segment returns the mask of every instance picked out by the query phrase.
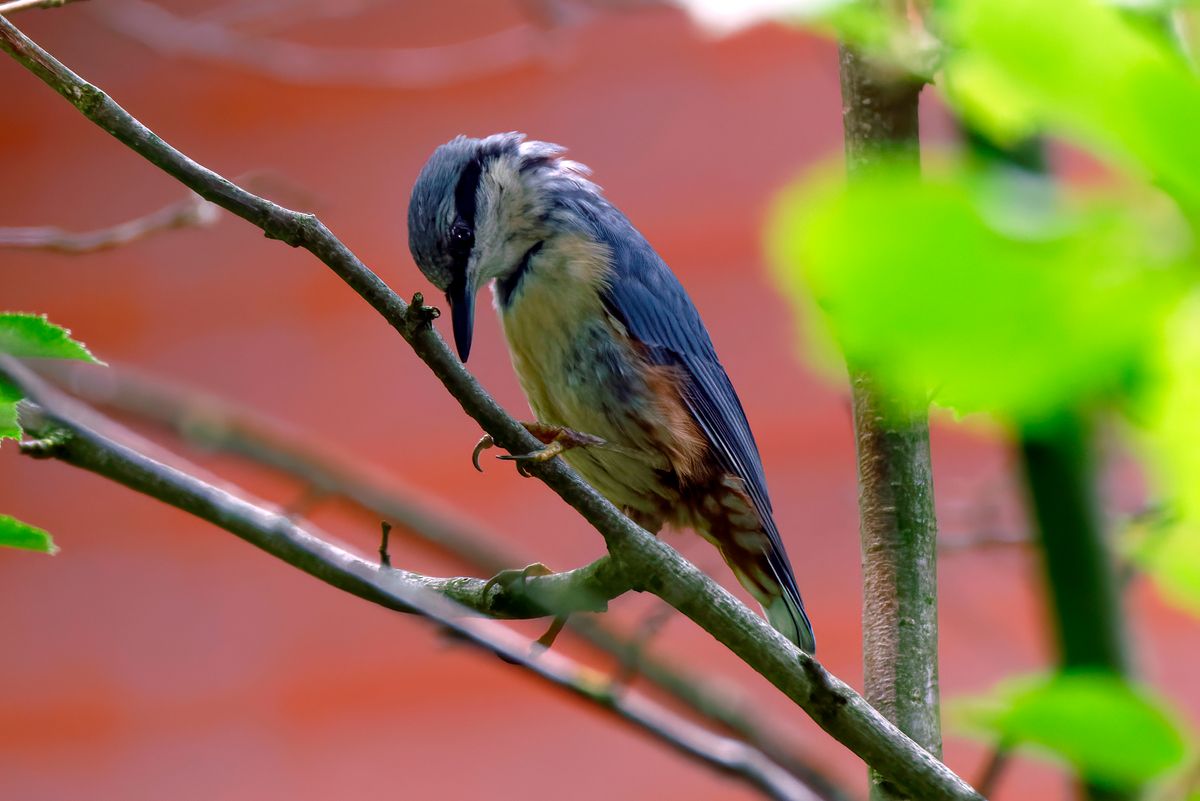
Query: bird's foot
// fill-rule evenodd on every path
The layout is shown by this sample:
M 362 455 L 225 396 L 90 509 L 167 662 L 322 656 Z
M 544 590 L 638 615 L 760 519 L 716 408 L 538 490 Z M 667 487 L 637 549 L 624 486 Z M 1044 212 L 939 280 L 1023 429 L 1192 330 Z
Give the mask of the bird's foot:
M 591 447 L 607 445 L 606 441 L 598 437 L 561 426 L 549 426 L 537 423 L 525 423 L 526 428 L 545 444 L 543 448 L 524 454 L 507 454 L 498 456 L 498 459 L 521 462 L 545 462 L 574 448 Z
M 501 586 L 510 592 L 523 590 L 528 578 L 555 574 L 544 563 L 536 562 L 519 569 L 502 570 L 484 583 L 483 592 L 485 596 L 493 586 Z M 549 649 L 554 643 L 568 621 L 569 614 L 555 616 L 548 628 L 532 645 L 531 656 L 535 656 L 539 653 Z
M 485 582 L 482 593 L 486 596 L 493 586 L 500 586 L 511 590 L 516 585 L 520 585 L 519 589 L 522 589 L 529 578 L 533 577 L 553 575 L 554 572 L 542 563 L 538 562 L 527 565 L 523 568 L 502 570 Z
M 608 444 L 601 438 L 564 427 L 536 422 L 523 422 L 522 425 L 546 446 L 526 454 L 506 454 L 498 456 L 498 459 L 517 462 L 518 469 L 524 474 L 524 464 L 545 462 L 574 448 L 603 446 Z M 481 452 L 494 446 L 492 435 L 485 434 L 476 445 L 472 454 L 472 463 L 477 470 L 483 472 L 478 459 Z

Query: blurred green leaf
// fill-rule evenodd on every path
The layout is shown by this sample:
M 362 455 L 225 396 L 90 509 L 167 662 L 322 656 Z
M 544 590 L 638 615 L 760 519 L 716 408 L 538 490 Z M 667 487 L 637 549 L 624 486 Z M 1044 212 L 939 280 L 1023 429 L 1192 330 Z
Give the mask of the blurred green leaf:
M 1171 515 L 1152 526 L 1134 529 L 1126 544 L 1130 555 L 1144 572 L 1150 575 L 1169 600 L 1200 615 L 1200 413 L 1200 304 L 1200 295 L 1193 294 L 1168 321 L 1155 371 L 1156 378 L 1137 412 L 1147 459 L 1154 482 L 1170 504 Z
M 1029 746 L 1069 763 L 1080 773 L 1096 783 L 1119 787 L 1134 787 L 1159 776 L 1182 762 L 1188 750 L 1185 736 L 1160 701 L 1118 677 L 1104 674 L 1066 674 L 1049 678 L 1023 679 L 1006 682 L 985 696 L 961 700 L 952 704 L 952 716 L 969 732 L 985 735 L 989 740 Z
M 19 425 L 16 404 L 22 397 L 21 392 L 14 386 L 0 377 L 0 441 L 7 439 L 20 439 L 23 431 Z
M 45 316 L 25 313 L 0 312 L 0 353 L 25 358 L 52 358 L 82 360 L 90 363 L 101 364 L 83 344 L 71 338 L 69 330 L 49 322 Z
M 1094 0 L 955 0 L 946 3 L 940 24 L 953 44 L 944 66 L 944 91 L 962 115 L 1000 141 L 1012 142 L 1043 129 L 1066 136 L 1142 174 L 1152 177 L 1193 207 L 1200 202 L 1200 83 L 1184 61 L 1157 38 L 1131 24 L 1117 9 Z
M 0 514 L 0 546 L 36 551 L 51 554 L 57 553 L 59 549 L 54 543 L 48 532 L 25 523 L 12 517 Z
M 895 392 L 923 402 L 927 397 L 962 412 L 992 412 L 1011 420 L 1034 424 L 1058 410 L 1124 391 L 1138 377 L 1146 353 L 1156 347 L 1162 321 L 1178 297 L 1184 277 L 1176 267 L 1191 243 L 1169 202 L 1142 196 L 1130 202 L 1063 203 L 1056 200 L 1042 181 L 988 173 L 944 172 L 920 176 L 882 169 L 848 187 L 841 180 L 811 182 L 787 193 L 777 206 L 769 230 L 776 273 L 787 295 L 800 306 L 814 300 L 848 362 L 873 372 Z

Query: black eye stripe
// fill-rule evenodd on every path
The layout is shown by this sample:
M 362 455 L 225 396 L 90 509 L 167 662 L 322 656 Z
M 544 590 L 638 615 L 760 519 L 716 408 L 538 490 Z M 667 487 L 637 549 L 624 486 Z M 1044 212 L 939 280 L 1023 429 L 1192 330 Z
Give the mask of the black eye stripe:
M 459 218 L 472 230 L 475 226 L 475 220 L 477 208 L 477 195 L 482 173 L 482 161 L 477 157 L 468 162 L 462 170 L 455 188 L 455 205 Z

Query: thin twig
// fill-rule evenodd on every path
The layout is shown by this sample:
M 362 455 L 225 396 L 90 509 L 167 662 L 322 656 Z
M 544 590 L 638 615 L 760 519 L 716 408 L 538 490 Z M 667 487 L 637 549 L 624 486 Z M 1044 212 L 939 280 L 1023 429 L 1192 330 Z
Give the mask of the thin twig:
M 226 3 L 213 5 L 196 13 L 193 18 L 227 26 L 237 26 L 244 30 L 249 23 L 279 27 L 294 25 L 298 23 L 333 18 L 344 18 L 358 15 L 372 6 L 383 5 L 387 0 L 232 0 Z
M 74 254 L 95 252 L 123 246 L 158 233 L 182 228 L 211 226 L 220 219 L 220 207 L 192 192 L 186 197 L 147 214 L 112 226 L 85 232 L 71 232 L 57 226 L 17 227 L 0 227 L 0 248 L 16 248 L 39 249 Z M 242 174 L 235 179 L 252 189 L 308 202 L 312 195 L 263 169 Z
M 943 555 L 952 555 L 985 550 L 1018 548 L 1030 546 L 1035 543 L 1034 538 L 1027 534 L 987 530 L 978 532 L 954 535 L 943 533 L 939 536 L 937 547 L 939 553 Z
M 188 197 L 170 204 L 149 214 L 109 227 L 86 232 L 69 232 L 57 226 L 0 228 L 0 248 L 18 248 L 41 249 L 69 253 L 86 253 L 118 247 L 163 231 L 187 227 L 206 227 L 216 222 L 220 215 L 219 208 L 193 193 Z
M 351 85 L 411 89 L 430 88 L 516 69 L 531 63 L 547 62 L 552 57 L 552 33 L 524 23 L 492 34 L 461 42 L 432 47 L 369 49 L 311 45 L 279 39 L 248 35 L 208 19 L 188 19 L 148 0 L 121 0 L 98 10 L 102 21 L 114 30 L 168 56 L 183 56 L 230 64 L 292 84 L 335 86 Z
M 1000 778 L 1010 763 L 1012 754 L 1011 748 L 1007 743 L 1001 742 L 996 745 L 985 764 L 977 785 L 981 794 L 988 797 L 995 792 Z
M 381 541 L 378 551 L 380 559 L 380 565 L 383 567 L 392 567 L 389 549 L 389 543 L 390 533 L 393 528 L 392 523 L 385 521 L 381 521 Z
M 0 15 L 7 15 L 22 11 L 34 9 L 48 9 L 60 7 L 77 0 L 11 0 L 10 2 L 0 3 Z
M 546 680 L 592 702 L 695 759 L 754 786 L 779 801 L 822 801 L 819 797 L 788 772 L 746 743 L 712 733 L 643 696 L 612 692 L 612 680 L 561 655 L 540 650 L 533 659 L 528 640 L 494 622 L 463 618 L 475 611 L 453 601 L 454 593 L 445 592 L 442 580 L 372 564 L 329 543 L 327 536 L 315 529 L 301 527 L 279 514 L 152 460 L 101 435 L 61 411 L 56 396 L 10 357 L 0 357 L 0 372 L 39 404 L 23 420 L 35 436 L 55 435 L 40 457 L 51 457 L 98 474 L 216 524 L 265 551 L 335 587 L 394 610 L 421 615 L 454 632 L 458 636 Z
M 652 592 L 685 614 L 808 713 L 814 721 L 896 785 L 924 801 L 981 799 L 975 790 L 808 655 L 800 651 L 742 603 L 663 542 L 635 524 L 558 459 L 531 466 L 530 471 L 580 513 L 603 536 L 616 567 L 640 589 Z M 538 441 L 479 385 L 421 314 L 414 320 L 406 304 L 313 215 L 294 212 L 250 193 L 185 156 L 139 122 L 96 87 L 77 76 L 4 19 L 0 17 L 0 48 L 74 105 L 101 128 L 200 195 L 261 228 L 267 236 L 309 250 L 375 309 L 407 342 L 464 409 L 502 447 L 512 453 L 528 453 L 539 446 Z

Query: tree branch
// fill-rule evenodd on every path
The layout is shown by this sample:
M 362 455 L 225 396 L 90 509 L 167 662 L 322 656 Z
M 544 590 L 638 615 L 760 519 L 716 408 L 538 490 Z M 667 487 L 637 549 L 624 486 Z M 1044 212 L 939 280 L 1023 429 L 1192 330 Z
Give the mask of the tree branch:
M 301 527 L 288 518 L 158 462 L 104 437 L 63 411 L 58 397 L 11 357 L 0 357 L 0 374 L 17 384 L 37 406 L 24 405 L 22 421 L 35 436 L 52 436 L 52 444 L 23 443 L 23 451 L 42 458 L 50 457 L 98 474 L 213 523 L 269 553 L 335 587 L 392 610 L 422 615 L 499 657 L 592 702 L 704 764 L 753 785 L 772 798 L 782 801 L 821 801 L 821 797 L 759 751 L 745 743 L 710 732 L 638 694 L 626 692 L 608 678 L 557 653 L 531 648 L 526 639 L 490 621 L 466 620 L 461 617 L 489 605 L 509 609 L 510 604 L 479 588 L 477 579 L 438 579 L 371 563 L 333 545 L 317 530 Z M 612 561 L 604 559 L 570 574 L 529 578 L 531 585 L 562 577 L 564 586 L 578 582 L 571 574 L 595 578 L 613 573 Z
M 863 634 L 865 694 L 869 702 L 932 754 L 941 755 L 938 667 L 937 567 L 937 537 L 927 413 L 924 408 L 902 406 L 885 392 L 872 377 L 870 365 L 850 364 L 858 469 L 863 580 Z M 839 49 L 846 166 L 851 181 L 887 163 L 919 169 L 918 104 L 921 82 L 845 43 Z M 880 773 L 871 772 L 871 799 L 881 801 L 910 798 Z M 890 0 L 876 0 L 880 9 L 893 14 L 898 23 L 905 19 L 906 3 Z
M 106 228 L 85 232 L 69 232 L 57 226 L 0 228 L 0 248 L 34 248 L 69 253 L 87 253 L 121 246 L 162 231 L 186 227 L 201 227 L 213 224 L 219 218 L 218 207 L 193 193 L 186 198 L 172 203 L 146 215 Z
M 614 560 L 607 556 L 576 570 L 542 576 L 528 575 L 512 581 L 489 581 L 468 577 L 434 578 L 398 569 L 388 570 L 333 545 L 293 522 L 289 517 L 266 510 L 227 491 L 109 440 L 81 421 L 85 416 L 70 413 L 71 404 L 13 357 L 0 355 L 0 375 L 21 389 L 26 399 L 37 406 L 23 409 L 22 424 L 34 437 L 47 437 L 57 425 L 71 433 L 70 439 L 47 455 L 104 476 L 214 524 L 302 570 L 345 591 L 386 606 L 378 590 L 397 582 L 425 588 L 477 613 L 497 618 L 524 619 L 586 611 L 604 611 L 609 600 L 631 589 Z M 30 451 L 42 456 L 39 445 Z
M 385 472 L 339 452 L 323 438 L 308 437 L 275 420 L 222 398 L 120 366 L 102 368 L 47 360 L 36 369 L 87 402 L 157 425 L 202 449 L 236 455 L 301 480 L 321 497 L 341 497 L 377 517 L 392 523 L 486 575 L 534 560 L 504 545 L 503 538 L 483 524 L 456 516 L 401 486 Z M 642 644 L 606 625 L 600 617 L 575 615 L 566 624 L 589 644 L 612 655 L 639 677 L 677 700 L 693 713 L 751 743 L 828 801 L 850 801 L 851 795 L 806 757 L 787 746 L 777 731 L 752 708 L 710 680 L 646 652 Z
M 982 798 L 972 788 L 813 659 L 797 649 L 739 601 L 667 545 L 636 525 L 559 460 L 550 460 L 529 470 L 575 508 L 604 537 L 611 556 L 636 589 L 651 591 L 698 624 L 810 714 L 819 725 L 897 785 L 922 800 Z M 200 195 L 263 229 L 267 236 L 309 250 L 364 299 L 399 332 L 463 408 L 502 447 L 513 453 L 526 453 L 539 446 L 537 440 L 503 410 L 453 355 L 442 338 L 429 326 L 430 316 L 420 304 L 410 307 L 373 273 L 313 215 L 294 212 L 251 194 L 172 148 L 98 89 L 68 69 L 0 17 L 0 48 L 54 89 L 100 127 Z

